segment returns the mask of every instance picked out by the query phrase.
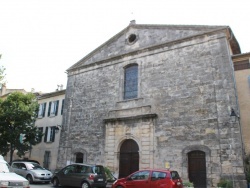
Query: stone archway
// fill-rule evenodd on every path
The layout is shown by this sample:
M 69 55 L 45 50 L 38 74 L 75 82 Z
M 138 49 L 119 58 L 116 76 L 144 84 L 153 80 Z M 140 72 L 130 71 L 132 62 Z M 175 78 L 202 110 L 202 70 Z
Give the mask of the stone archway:
M 119 178 L 125 177 L 134 172 L 138 170 L 139 170 L 139 147 L 137 143 L 134 140 L 130 139 L 126 139 L 122 144 L 120 148 L 119 167 Z

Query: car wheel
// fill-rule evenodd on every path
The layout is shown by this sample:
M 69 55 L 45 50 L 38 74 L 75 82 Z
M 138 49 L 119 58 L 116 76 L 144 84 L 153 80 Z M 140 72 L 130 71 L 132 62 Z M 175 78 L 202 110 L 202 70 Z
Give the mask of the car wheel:
M 28 180 L 31 185 L 33 183 L 33 179 L 31 175 L 27 175 L 26 179 Z
M 87 182 L 83 182 L 82 184 L 82 188 L 90 188 L 90 186 Z
M 58 178 L 54 178 L 52 182 L 53 186 L 56 187 L 59 185 L 59 181 Z

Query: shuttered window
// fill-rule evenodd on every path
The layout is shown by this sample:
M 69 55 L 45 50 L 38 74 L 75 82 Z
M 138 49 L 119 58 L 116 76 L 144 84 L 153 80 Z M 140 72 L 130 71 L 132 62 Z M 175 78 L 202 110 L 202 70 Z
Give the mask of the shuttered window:
M 59 103 L 59 100 L 55 101 L 53 101 L 49 102 L 48 116 L 57 116 Z
M 56 126 L 52 126 L 54 127 L 46 127 L 45 131 L 44 142 L 54 142 L 55 136 L 55 132 Z
M 38 118 L 41 118 L 45 116 L 46 104 L 47 103 L 42 103 L 40 104 L 39 105 Z

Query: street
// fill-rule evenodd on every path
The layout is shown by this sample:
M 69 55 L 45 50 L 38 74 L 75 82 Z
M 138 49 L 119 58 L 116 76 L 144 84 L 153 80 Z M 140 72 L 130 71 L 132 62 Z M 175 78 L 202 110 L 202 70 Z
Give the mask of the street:
M 62 187 L 63 186 L 58 187 L 54 187 L 51 183 L 47 184 L 43 183 L 32 183 L 34 184 L 30 184 L 30 188 L 73 188 L 71 187 L 64 187 L 66 186 Z M 107 188 L 111 187 L 111 184 L 109 184 L 108 183 Z
M 34 184 L 30 184 L 30 188 L 53 188 L 53 185 L 51 183 L 47 184 L 43 183 L 32 183 Z M 66 188 L 65 186 L 64 188 Z

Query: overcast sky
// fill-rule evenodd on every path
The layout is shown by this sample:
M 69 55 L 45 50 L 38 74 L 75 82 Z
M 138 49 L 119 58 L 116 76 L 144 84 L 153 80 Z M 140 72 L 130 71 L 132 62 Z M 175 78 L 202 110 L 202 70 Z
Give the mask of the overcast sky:
M 4 66 L 6 70 L 7 89 L 24 89 L 30 92 L 32 87 L 37 91 L 48 92 L 52 92 L 56 90 L 58 85 L 63 84 L 66 89 L 67 77 L 65 71 L 83 57 L 129 25 L 130 20 L 136 20 L 137 24 L 209 25 L 227 25 L 231 27 L 240 45 L 242 53 L 250 52 L 250 7 L 250 0 L 0 0 L 0 54 L 2 54 L 0 61 L 0 66 Z

